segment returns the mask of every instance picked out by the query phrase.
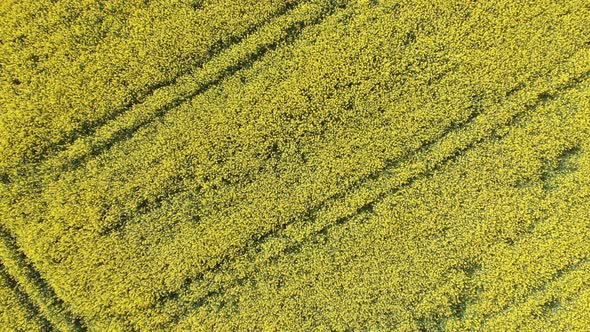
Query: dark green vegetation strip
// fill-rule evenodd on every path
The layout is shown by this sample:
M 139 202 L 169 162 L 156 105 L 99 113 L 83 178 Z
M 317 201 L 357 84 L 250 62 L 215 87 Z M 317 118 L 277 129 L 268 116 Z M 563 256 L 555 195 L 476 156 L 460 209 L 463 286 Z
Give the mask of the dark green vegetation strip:
M 61 331 L 86 331 L 86 328 L 80 319 L 74 316 L 65 309 L 65 305 L 61 299 L 59 299 L 38 272 L 27 262 L 27 258 L 21 253 L 17 246 L 13 237 L 4 229 L 0 227 L 0 250 L 3 268 L 2 271 L 9 279 L 9 283 L 18 284 L 18 287 L 24 291 L 30 301 L 27 305 L 35 314 L 38 309 L 42 313 L 41 320 L 47 319 L 51 323 L 52 327 Z
M 18 284 L 8 273 L 0 261 L 0 311 L 2 314 L 0 317 L 0 324 L 5 330 L 41 331 L 54 331 L 55 329 L 39 312 L 39 308 L 31 302 L 26 293 L 22 290 Z

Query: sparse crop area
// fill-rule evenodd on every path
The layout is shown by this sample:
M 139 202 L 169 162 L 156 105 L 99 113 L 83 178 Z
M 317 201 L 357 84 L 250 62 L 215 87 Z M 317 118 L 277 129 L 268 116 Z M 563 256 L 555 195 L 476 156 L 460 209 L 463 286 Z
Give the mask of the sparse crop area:
M 492 1 L 422 0 L 2 0 L 0 8 L 0 331 L 586 331 L 590 325 L 590 5 L 587 0 Z

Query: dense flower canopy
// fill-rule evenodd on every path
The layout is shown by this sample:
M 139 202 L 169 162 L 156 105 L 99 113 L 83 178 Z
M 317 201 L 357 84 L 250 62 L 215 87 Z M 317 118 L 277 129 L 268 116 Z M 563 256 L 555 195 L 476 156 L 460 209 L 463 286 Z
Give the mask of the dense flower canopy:
M 0 325 L 2 330 L 27 331 L 392 331 L 576 331 L 590 327 L 590 102 L 590 5 L 588 1 L 340 0 L 7 0 L 0 2 Z

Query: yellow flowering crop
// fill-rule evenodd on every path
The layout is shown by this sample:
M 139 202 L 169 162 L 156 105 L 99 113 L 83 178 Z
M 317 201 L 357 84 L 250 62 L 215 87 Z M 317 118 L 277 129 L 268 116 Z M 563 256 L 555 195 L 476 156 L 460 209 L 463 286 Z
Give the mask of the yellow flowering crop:
M 586 331 L 590 325 L 590 35 L 590 5 L 584 0 L 550 1 L 368 0 L 112 0 L 5 0 L 0 5 L 0 331 Z

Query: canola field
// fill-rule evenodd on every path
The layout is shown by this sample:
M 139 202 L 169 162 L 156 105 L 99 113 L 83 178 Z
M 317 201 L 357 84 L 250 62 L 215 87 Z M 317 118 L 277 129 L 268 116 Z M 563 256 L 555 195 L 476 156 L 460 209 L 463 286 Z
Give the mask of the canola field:
M 491 1 L 423 0 L 1 0 L 0 9 L 0 331 L 588 331 L 590 324 L 590 3 L 586 0 Z

